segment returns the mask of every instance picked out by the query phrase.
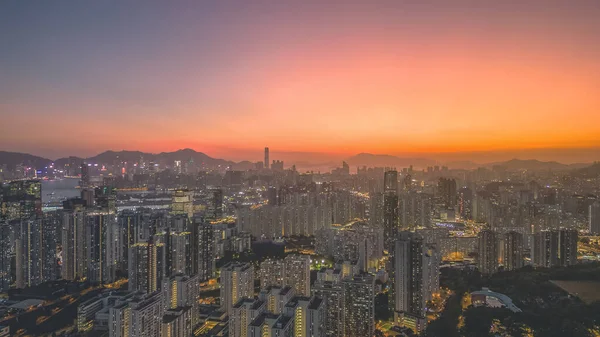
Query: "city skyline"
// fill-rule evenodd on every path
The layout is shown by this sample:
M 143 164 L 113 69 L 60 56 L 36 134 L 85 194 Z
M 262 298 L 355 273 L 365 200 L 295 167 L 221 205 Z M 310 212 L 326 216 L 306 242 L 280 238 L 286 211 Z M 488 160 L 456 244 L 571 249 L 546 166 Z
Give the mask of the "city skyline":
M 245 3 L 180 5 L 149 3 L 141 9 L 130 4 L 80 4 L 72 2 L 45 4 L 8 3 L 0 15 L 0 42 L 10 47 L 0 57 L 0 116 L 14 125 L 0 135 L 3 150 L 25 152 L 57 158 L 66 155 L 90 156 L 108 149 L 159 152 L 191 147 L 214 156 L 236 160 L 261 158 L 259 149 L 268 145 L 309 158 L 342 157 L 362 152 L 425 157 L 465 157 L 485 151 L 492 162 L 507 152 L 518 158 L 521 149 L 531 149 L 527 158 L 576 162 L 599 152 L 600 98 L 594 94 L 598 85 L 598 36 L 600 7 L 593 1 L 580 1 L 576 7 L 561 1 L 480 4 L 473 1 L 438 1 L 428 4 L 382 1 L 369 4 L 307 1 L 301 4 Z

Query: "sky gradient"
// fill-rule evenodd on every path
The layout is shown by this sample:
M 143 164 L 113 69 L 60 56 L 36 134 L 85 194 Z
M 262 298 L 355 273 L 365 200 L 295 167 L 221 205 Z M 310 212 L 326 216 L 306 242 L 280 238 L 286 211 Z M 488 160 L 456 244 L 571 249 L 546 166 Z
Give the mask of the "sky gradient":
M 294 3 L 275 1 L 155 1 L 134 2 L 114 1 L 8 1 L 0 3 L 0 150 L 28 152 L 53 158 L 68 155 L 89 156 L 108 149 L 159 152 L 189 147 L 215 157 L 258 160 L 264 145 L 278 152 L 327 153 L 339 157 L 364 152 L 419 156 L 482 152 L 515 153 L 520 149 L 597 149 L 600 145 L 600 1 L 595 0 L 495 1 L 458 0 L 407 1 L 298 1 Z M 584 161 L 586 154 L 568 161 Z

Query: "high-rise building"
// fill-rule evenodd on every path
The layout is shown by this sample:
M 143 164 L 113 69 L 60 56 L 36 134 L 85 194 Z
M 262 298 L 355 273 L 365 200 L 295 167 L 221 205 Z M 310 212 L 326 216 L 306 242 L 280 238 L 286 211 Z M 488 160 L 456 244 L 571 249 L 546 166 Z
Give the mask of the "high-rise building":
M 215 270 L 214 245 L 214 230 L 211 224 L 206 221 L 203 217 L 195 216 L 192 221 L 192 228 L 191 232 L 192 236 L 192 246 L 191 263 L 193 268 L 192 273 L 198 275 L 200 282 L 204 282 L 212 278 Z
M 399 208 L 397 190 L 398 183 L 397 180 L 397 171 L 394 170 L 390 171 L 386 171 L 384 177 L 384 200 L 383 217 L 384 239 L 384 247 L 388 252 L 392 252 L 394 248 L 394 242 L 398 231 L 399 217 Z
M 262 313 L 255 318 L 248 326 L 248 337 L 280 336 L 284 336 L 289 337 L 294 336 L 294 329 L 293 331 L 294 323 L 293 318 L 288 316 L 268 313 Z
M 273 186 L 269 187 L 267 191 L 267 195 L 268 205 L 272 206 L 276 206 L 279 205 L 278 196 L 278 192 L 276 187 L 271 187 Z
M 593 235 L 600 235 L 600 201 L 595 202 L 589 206 L 588 215 L 588 220 L 589 224 L 588 229 L 590 234 Z
M 267 307 L 267 311 L 275 314 L 279 314 L 283 313 L 285 305 L 295 296 L 295 292 L 293 288 L 289 286 L 281 287 L 277 287 L 273 286 L 262 289 L 259 294 L 259 298 L 266 303 Z
M 88 164 L 84 163 L 82 163 L 80 167 L 81 171 L 81 176 L 80 185 L 82 188 L 86 188 L 90 186 L 90 177 Z
M 85 213 L 81 211 L 66 211 L 63 215 L 62 244 L 61 261 L 60 259 L 62 278 L 66 280 L 70 280 L 81 279 L 87 276 L 87 259 Z
M 323 299 L 314 296 L 310 297 L 299 296 L 291 299 L 285 306 L 285 316 L 293 317 L 294 323 L 294 336 L 303 337 L 325 337 L 325 305 Z
M 398 192 L 398 174 L 396 170 L 389 170 L 384 173 L 383 226 L 384 250 L 388 252 L 389 257 L 386 269 L 390 277 L 391 283 L 388 290 L 388 304 L 391 311 L 395 310 L 395 296 L 394 294 L 395 288 L 393 284 L 394 280 L 394 256 L 395 242 L 399 227 L 399 204 L 397 190 Z
M 0 223 L 0 291 L 6 291 L 9 289 L 12 282 L 11 267 L 11 256 L 13 252 L 12 250 L 14 239 L 12 228 L 8 223 Z
M 112 307 L 109 310 L 108 327 L 109 325 L 109 336 L 114 337 L 124 337 L 161 336 L 164 310 L 162 302 L 161 291 L 148 294 L 133 293 L 132 296 L 128 296 L 125 300 L 119 301 Z
M 220 301 L 222 309 L 229 314 L 231 314 L 234 305 L 242 298 L 253 298 L 254 294 L 254 268 L 251 264 L 243 263 L 231 262 L 222 267 L 220 277 L 221 286 L 220 289 Z
M 20 221 L 18 237 L 15 241 L 16 269 L 16 287 L 21 288 L 35 286 L 42 282 L 41 273 L 41 230 L 42 224 L 40 220 L 32 219 Z
M 342 282 L 342 336 L 347 337 L 357 337 L 372 336 L 374 331 L 374 312 L 375 280 L 373 276 L 368 273 L 345 278 Z
M 440 178 L 438 182 L 438 192 L 442 203 L 445 207 L 450 208 L 455 208 L 457 201 L 457 187 L 456 180 L 447 178 Z
M 379 192 L 370 193 L 369 223 L 372 227 L 376 227 L 383 228 L 384 206 L 384 197 L 383 193 Z
M 317 281 L 313 285 L 311 288 L 311 293 L 312 295 L 323 299 L 326 309 L 323 327 L 324 328 L 323 332 L 325 337 L 342 337 L 342 310 L 343 312 L 341 272 L 338 270 L 325 270 L 318 273 Z
M 86 248 L 85 246 L 87 267 L 86 274 L 87 279 L 93 282 L 106 283 L 114 282 L 116 278 L 117 262 L 119 258 L 118 254 L 120 247 L 120 239 L 116 216 L 112 214 L 101 212 L 86 213 L 85 220 L 85 230 Z
M 284 260 L 285 266 L 285 280 L 284 284 L 292 287 L 297 295 L 302 296 L 310 296 L 310 256 L 306 255 L 291 254 L 286 256 Z
M 213 188 L 209 190 L 210 196 L 210 200 L 207 208 L 206 217 L 207 220 L 212 221 L 220 219 L 223 217 L 223 193 L 222 189 L 218 188 Z
M 166 264 L 167 271 L 167 275 L 172 276 L 179 274 L 192 275 L 197 267 L 197 256 L 192 257 L 193 249 L 193 239 L 192 232 L 188 231 L 190 224 L 190 222 L 186 215 L 180 215 L 171 219 L 170 227 L 166 229 L 164 240 L 167 246 L 166 250 L 167 258 Z
M 118 216 L 118 227 L 121 237 L 120 242 L 121 244 L 119 256 L 119 265 L 118 269 L 122 271 L 126 271 L 128 267 L 129 252 L 129 248 L 139 241 L 141 239 L 142 213 L 128 210 L 124 210 Z
M 199 281 L 198 276 L 177 275 L 162 282 L 163 298 L 163 303 L 166 310 L 188 307 L 192 309 L 190 315 L 192 326 L 196 326 L 199 322 Z
M 41 201 L 42 186 L 40 180 L 16 180 L 0 186 L 0 220 L 14 220 L 29 219 L 33 217 L 42 217 L 42 199 Z
M 537 267 L 545 267 L 547 268 L 559 265 L 558 253 L 559 239 L 557 231 L 544 230 L 534 234 L 533 254 L 533 264 Z
M 262 313 L 266 312 L 266 303 L 262 300 L 246 298 L 242 298 L 233 306 L 229 321 L 229 337 L 248 337 L 248 327 L 251 322 Z
M 17 234 L 15 242 L 16 261 L 16 287 L 21 288 L 34 286 L 44 282 L 54 280 L 58 278 L 56 265 L 57 239 L 57 232 L 56 224 L 49 221 L 51 219 L 28 219 L 19 222 L 19 231 Z
M 402 193 L 399 197 L 399 227 L 405 230 L 415 228 L 427 228 L 431 226 L 432 213 L 433 207 L 432 199 L 431 195 L 424 193 L 418 193 L 414 191 L 408 191 Z
M 188 306 L 184 307 L 179 307 L 167 310 L 162 319 L 160 336 L 177 337 L 185 337 L 192 336 L 194 329 L 193 318 L 194 313 L 192 308 Z
M 505 270 L 511 270 L 518 269 L 523 267 L 523 251 L 524 249 L 523 236 L 521 233 L 514 231 L 509 231 L 504 236 L 504 253 L 503 264 Z
M 284 260 L 280 259 L 266 259 L 265 261 L 261 262 L 260 267 L 259 275 L 261 288 L 266 288 L 271 286 L 278 287 L 283 287 L 286 280 L 285 275 L 285 265 Z
M 154 241 L 152 237 L 146 242 L 139 242 L 133 245 L 129 249 L 129 268 L 128 266 L 129 280 L 128 285 L 130 291 L 139 291 L 147 293 L 151 293 L 160 290 L 161 282 L 163 276 L 161 272 L 162 260 L 165 254 L 164 252 L 165 246 Z
M 193 196 L 193 192 L 186 190 L 177 190 L 172 194 L 171 213 L 174 214 L 180 214 L 187 215 L 189 219 L 194 215 Z
M 577 230 L 573 229 L 560 229 L 558 236 L 558 246 L 559 250 L 558 254 L 559 260 L 560 265 L 565 266 L 569 266 L 577 264 L 577 250 L 578 234 Z
M 424 330 L 426 323 L 426 301 L 431 300 L 433 293 L 439 292 L 439 268 L 440 258 L 436 248 L 426 244 L 420 235 L 409 232 L 402 232 L 396 243 L 394 258 L 395 258 L 395 292 L 395 321 L 398 325 L 408 327 L 419 333 Z
M 293 288 L 296 295 L 303 296 L 310 295 L 310 256 L 306 255 L 291 254 L 282 259 L 278 260 L 272 259 L 268 259 L 262 262 L 260 266 L 260 275 L 261 287 L 265 288 L 273 286 L 278 287 L 289 286 Z
M 269 169 L 269 162 L 270 164 L 269 157 L 269 148 L 267 147 L 265 147 L 264 152 L 264 167 L 267 169 Z
M 480 272 L 484 274 L 492 274 L 496 272 L 498 268 L 498 257 L 496 237 L 495 233 L 491 230 L 482 230 L 478 235 L 478 267 Z

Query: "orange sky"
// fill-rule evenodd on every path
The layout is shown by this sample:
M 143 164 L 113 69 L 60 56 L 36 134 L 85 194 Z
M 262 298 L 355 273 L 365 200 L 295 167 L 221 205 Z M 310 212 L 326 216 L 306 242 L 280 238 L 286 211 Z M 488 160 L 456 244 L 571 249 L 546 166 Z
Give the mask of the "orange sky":
M 196 22 L 184 9 L 167 13 L 164 24 L 147 33 L 154 11 L 133 16 L 133 24 L 114 31 L 99 30 L 104 21 L 75 36 L 76 22 L 66 28 L 55 24 L 56 17 L 37 24 L 44 28 L 44 22 L 57 33 L 69 32 L 58 48 L 50 46 L 45 38 L 33 39 L 30 45 L 16 45 L 12 61 L 22 66 L 7 72 L 14 81 L 0 80 L 9 93 L 0 97 L 1 117 L 15 127 L 4 128 L 0 136 L 0 149 L 31 152 L 44 155 L 91 155 L 107 149 L 131 149 L 156 152 L 189 147 L 219 157 L 239 159 L 254 155 L 266 145 L 280 152 L 323 152 L 344 156 L 363 152 L 426 156 L 447 152 L 495 151 L 528 148 L 583 148 L 600 146 L 600 56 L 598 38 L 600 30 L 594 6 L 585 11 L 551 1 L 543 8 L 502 5 L 472 9 L 473 2 L 459 1 L 464 7 L 433 10 L 413 5 L 387 7 L 370 5 L 286 8 L 263 10 L 249 6 L 232 12 L 220 7 L 211 9 L 221 20 L 207 18 L 207 22 Z M 19 50 L 38 50 L 42 56 L 16 60 Z M 90 35 L 94 44 L 84 39 Z

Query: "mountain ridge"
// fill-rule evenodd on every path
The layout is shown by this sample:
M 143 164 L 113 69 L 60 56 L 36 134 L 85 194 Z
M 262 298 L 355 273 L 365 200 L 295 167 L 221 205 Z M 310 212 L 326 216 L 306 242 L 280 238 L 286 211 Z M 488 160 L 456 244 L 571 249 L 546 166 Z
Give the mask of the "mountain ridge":
M 6 165 L 12 168 L 20 164 L 40 168 L 53 163 L 57 166 L 63 166 L 68 163 L 79 164 L 85 162 L 111 164 L 117 161 L 142 161 L 165 162 L 171 163 L 176 160 L 187 161 L 193 161 L 197 163 L 202 163 L 210 167 L 228 166 L 234 169 L 249 169 L 253 167 L 253 162 L 245 160 L 238 162 L 212 157 L 202 152 L 187 148 L 174 151 L 155 153 L 125 150 L 118 151 L 108 150 L 91 157 L 83 158 L 75 156 L 64 157 L 54 160 L 26 153 L 5 151 L 0 151 L 0 165 Z M 350 166 L 391 167 L 399 168 L 413 166 L 417 169 L 424 169 L 429 166 L 440 165 L 448 166 L 452 169 L 474 169 L 480 167 L 487 168 L 502 167 L 507 170 L 559 170 L 582 169 L 594 163 L 581 163 L 565 164 L 555 161 L 542 161 L 534 159 L 521 159 L 515 158 L 506 161 L 485 163 L 476 163 L 472 161 L 455 161 L 446 163 L 422 157 L 401 157 L 384 154 L 375 154 L 363 152 L 350 157 L 345 160 Z

